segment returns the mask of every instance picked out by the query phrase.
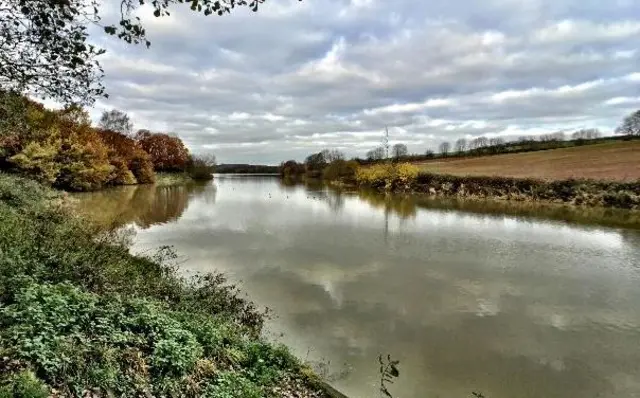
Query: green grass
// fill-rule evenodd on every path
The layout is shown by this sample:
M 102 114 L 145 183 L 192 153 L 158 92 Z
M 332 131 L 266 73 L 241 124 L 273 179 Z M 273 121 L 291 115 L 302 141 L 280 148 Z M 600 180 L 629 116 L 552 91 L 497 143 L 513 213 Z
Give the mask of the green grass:
M 175 255 L 167 247 L 148 257 L 130 255 L 123 242 L 127 239 L 114 231 L 103 231 L 70 212 L 65 197 L 34 182 L 0 173 L 0 397 L 91 396 L 247 397 L 275 396 L 273 392 L 295 389 L 299 396 L 315 396 L 315 383 L 306 368 L 284 348 L 264 341 L 260 336 L 265 316 L 220 274 L 205 275 L 188 280 L 179 276 L 174 265 Z

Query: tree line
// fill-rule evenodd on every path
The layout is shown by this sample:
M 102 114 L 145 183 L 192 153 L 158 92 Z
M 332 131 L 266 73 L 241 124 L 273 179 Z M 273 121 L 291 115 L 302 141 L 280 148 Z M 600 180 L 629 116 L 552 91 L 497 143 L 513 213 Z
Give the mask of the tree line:
M 615 140 L 625 140 L 640 139 L 640 109 L 625 117 L 622 123 L 615 130 L 616 136 L 604 137 L 600 130 L 594 128 L 578 130 L 570 134 L 561 131 L 537 136 L 520 136 L 516 140 L 508 141 L 500 136 L 491 138 L 482 136 L 470 139 L 460 138 L 453 142 L 446 141 L 439 144 L 437 153 L 434 149 L 428 149 L 422 154 L 409 154 L 406 144 L 398 143 L 389 148 L 387 144 L 388 136 L 383 137 L 383 144 L 367 152 L 364 159 L 354 158 L 360 163 L 374 163 L 389 159 L 394 160 L 413 161 L 455 156 L 459 157 L 492 155 L 497 154 L 526 152 L 600 143 Z
M 359 165 L 373 164 L 390 160 L 394 162 L 405 161 L 415 161 L 454 156 L 458 157 L 491 155 L 496 154 L 534 151 L 599 143 L 616 140 L 625 140 L 640 139 L 640 110 L 627 116 L 616 130 L 616 136 L 606 137 L 597 129 L 581 129 L 574 132 L 569 135 L 564 132 L 557 132 L 535 136 L 522 136 L 513 141 L 507 141 L 501 137 L 495 137 L 491 138 L 482 136 L 471 139 L 461 138 L 452 143 L 447 141 L 440 144 L 438 148 L 439 152 L 429 149 L 423 154 L 409 154 L 407 146 L 401 142 L 388 146 L 388 132 L 384 132 L 383 144 L 367 152 L 364 159 L 356 157 L 347 161 L 343 152 L 333 149 L 326 149 L 310 155 L 301 163 L 294 160 L 289 160 L 281 163 L 279 167 L 279 174 L 286 178 L 306 177 L 348 181 L 353 180 Z
M 311 178 L 323 178 L 329 180 L 341 180 L 347 182 L 351 182 L 354 180 L 359 164 L 356 160 L 346 160 L 344 153 L 338 150 L 325 149 L 319 152 L 307 156 L 304 162 L 300 163 L 294 160 L 289 160 L 281 163 L 279 170 L 282 177 L 287 178 L 298 178 L 303 176 Z
M 197 179 L 210 178 L 216 157 L 198 157 L 191 154 L 179 137 L 171 134 L 154 132 L 144 129 L 135 131 L 128 115 L 122 111 L 114 110 L 103 113 L 97 127 L 92 126 L 87 111 L 77 105 L 71 105 L 58 110 L 47 109 L 43 105 L 17 93 L 5 91 L 0 93 L 0 170 L 24 175 L 61 189 L 77 191 L 93 190 L 116 185 L 144 184 L 154 182 L 156 172 L 185 172 Z
M 244 164 L 218 164 L 215 169 L 216 173 L 219 173 L 223 174 L 227 173 L 232 174 L 277 174 L 279 171 L 279 166 L 264 165 Z

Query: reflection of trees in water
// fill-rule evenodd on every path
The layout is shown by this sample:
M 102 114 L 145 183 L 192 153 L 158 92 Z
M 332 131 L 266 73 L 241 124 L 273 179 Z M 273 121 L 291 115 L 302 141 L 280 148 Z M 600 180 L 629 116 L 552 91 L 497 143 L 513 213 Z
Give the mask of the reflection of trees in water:
M 178 220 L 186 210 L 190 201 L 194 196 L 203 197 L 207 204 L 215 204 L 216 191 L 215 186 L 203 184 L 188 184 L 186 185 L 164 186 L 142 185 L 123 187 L 85 194 L 78 196 L 79 202 L 78 206 L 81 213 L 101 224 L 113 227 L 118 227 L 133 223 L 142 228 L 147 228 L 155 224 L 165 223 Z
M 598 207 L 585 207 L 537 202 L 523 202 L 492 200 L 487 199 L 479 200 L 451 198 L 433 198 L 422 195 L 417 202 L 417 207 L 435 209 L 454 210 L 496 217 L 510 216 L 529 222 L 536 219 L 545 220 L 556 220 L 580 224 L 602 225 L 633 228 L 637 230 L 640 226 L 640 212 L 619 209 Z
M 344 195 L 342 191 L 338 190 L 332 190 L 327 193 L 326 201 L 328 205 L 332 212 L 337 213 L 343 209 L 345 200 L 344 199 Z
M 131 206 L 139 209 L 133 222 L 138 226 L 142 228 L 147 228 L 155 224 L 170 222 L 175 221 L 181 216 L 188 206 L 188 186 L 184 185 L 177 185 L 175 186 L 157 187 L 156 189 L 142 190 L 138 190 L 131 202 Z
M 280 178 L 278 179 L 280 187 L 295 187 L 303 183 L 301 179 L 297 178 L 287 177 L 283 177 L 285 178 Z
M 396 215 L 402 219 L 415 218 L 417 211 L 417 204 L 415 198 L 411 196 L 395 195 L 382 193 L 372 190 L 358 190 L 358 197 L 363 201 L 375 208 L 383 209 L 387 215 L 390 214 Z
M 302 183 L 304 185 L 305 189 L 308 193 L 317 193 L 317 191 L 320 191 L 324 189 L 325 185 L 323 181 L 319 179 L 307 178 L 309 179 L 305 179 Z

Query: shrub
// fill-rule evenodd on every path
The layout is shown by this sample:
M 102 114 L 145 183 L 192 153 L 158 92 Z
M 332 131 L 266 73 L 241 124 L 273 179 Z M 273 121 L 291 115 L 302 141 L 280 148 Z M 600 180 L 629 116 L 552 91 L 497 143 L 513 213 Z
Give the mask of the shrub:
M 133 157 L 129 160 L 128 164 L 129 168 L 133 174 L 136 179 L 138 183 L 143 184 L 152 183 L 155 181 L 156 177 L 152 161 L 151 163 L 150 157 L 147 153 L 140 149 L 141 150 L 136 151 Z
M 53 137 L 44 142 L 30 142 L 23 147 L 22 150 L 8 159 L 11 164 L 22 174 L 28 175 L 40 182 L 51 184 L 55 182 L 60 172 L 61 165 L 56 162 L 56 158 L 60 147 L 60 140 Z
M 332 181 L 355 182 L 357 172 L 359 168 L 359 164 L 354 161 L 347 161 L 339 159 L 332 162 L 324 169 L 323 174 L 324 179 Z
M 187 172 L 190 177 L 195 180 L 209 180 L 213 179 L 213 174 L 216 164 L 215 157 L 212 155 L 209 156 L 205 156 L 191 157 L 188 163 L 187 168 Z
M 49 396 L 48 389 L 44 383 L 36 377 L 36 375 L 31 371 L 26 370 L 15 374 L 9 373 L 0 375 L 0 398 L 46 398 Z
M 299 163 L 294 160 L 290 160 L 281 164 L 279 169 L 280 175 L 286 178 L 293 178 L 301 176 L 305 173 L 305 168 L 304 164 Z
M 126 162 L 120 158 L 112 158 L 110 163 L 113 168 L 112 174 L 108 179 L 109 183 L 113 185 L 129 185 L 136 184 L 137 181 L 134 175 L 129 169 Z
M 119 172 L 113 176 L 110 182 L 115 185 L 137 183 L 152 183 L 155 177 L 153 169 L 153 164 L 149 155 L 139 145 L 135 140 L 119 132 L 103 129 L 97 131 L 101 139 L 109 149 L 109 156 L 111 163 Z M 125 168 L 129 171 L 135 182 L 130 182 L 129 173 L 126 173 Z
M 394 189 L 401 185 L 405 185 L 413 181 L 419 175 L 419 168 L 413 165 L 406 163 L 401 163 L 393 164 L 388 163 L 384 164 L 378 164 L 358 169 L 356 175 L 356 179 L 358 183 L 371 186 L 377 188 Z

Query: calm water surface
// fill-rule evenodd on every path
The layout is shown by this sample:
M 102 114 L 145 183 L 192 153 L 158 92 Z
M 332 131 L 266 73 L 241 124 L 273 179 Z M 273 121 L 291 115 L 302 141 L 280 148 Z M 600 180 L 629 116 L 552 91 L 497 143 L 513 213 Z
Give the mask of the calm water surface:
M 615 228 L 549 220 L 537 212 L 488 207 L 486 213 L 457 204 L 423 203 L 410 198 L 397 198 L 364 192 L 340 194 L 320 187 L 283 185 L 278 179 L 266 177 L 219 177 L 209 185 L 169 187 L 127 187 L 78 196 L 81 207 L 106 220 L 118 216 L 120 222 L 133 225 L 137 231 L 133 250 L 145 250 L 171 244 L 183 257 L 185 271 L 221 270 L 238 282 L 253 300 L 272 309 L 276 315 L 270 325 L 270 335 L 291 346 L 302 359 L 324 363 L 321 369 L 337 388 L 354 398 L 377 397 L 377 355 L 387 353 L 400 360 L 401 378 L 390 388 L 396 397 L 468 397 L 472 391 L 481 391 L 490 398 L 535 397 L 640 397 L 640 231 L 632 229 Z M 632 215 L 616 214 L 624 225 Z

